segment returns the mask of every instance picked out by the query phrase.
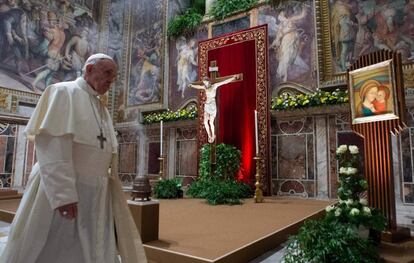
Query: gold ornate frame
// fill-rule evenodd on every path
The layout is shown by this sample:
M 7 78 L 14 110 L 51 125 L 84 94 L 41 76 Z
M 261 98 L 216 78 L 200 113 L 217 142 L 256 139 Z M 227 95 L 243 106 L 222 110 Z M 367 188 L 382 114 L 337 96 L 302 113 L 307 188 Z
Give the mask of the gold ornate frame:
M 263 191 L 270 194 L 270 181 L 269 150 L 268 143 L 270 139 L 270 134 L 269 130 L 270 124 L 269 113 L 269 101 L 267 73 L 267 25 L 264 25 L 225 35 L 199 43 L 199 77 L 201 78 L 208 75 L 208 51 L 239 42 L 255 40 L 256 44 L 256 105 L 258 113 L 259 147 L 259 153 L 261 158 L 259 166 L 262 175 Z M 199 98 L 198 118 L 199 122 L 198 132 L 199 136 L 199 148 L 207 142 L 207 135 L 204 129 L 203 122 L 205 97 L 205 93 L 200 93 Z
M 382 62 L 371 65 L 350 71 L 349 72 L 349 92 L 352 124 L 356 124 L 379 121 L 390 120 L 399 118 L 397 103 L 397 93 L 394 74 L 393 64 L 392 60 L 387 60 Z M 354 85 L 357 78 L 362 82 L 370 81 L 374 75 L 383 74 L 385 70 L 389 78 L 390 90 L 391 94 L 390 98 L 392 102 L 392 112 L 389 112 L 381 114 L 376 114 L 369 116 L 363 116 L 357 117 L 356 110 L 357 107 L 355 99 L 355 89 Z
M 315 0 L 315 11 L 317 30 L 318 51 L 318 56 L 319 78 L 321 82 L 322 86 L 326 86 L 330 84 L 335 80 L 335 76 L 333 76 L 332 53 L 331 44 L 331 39 L 329 9 L 329 0 Z M 339 81 L 346 77 L 346 71 L 344 74 L 336 76 L 336 81 Z

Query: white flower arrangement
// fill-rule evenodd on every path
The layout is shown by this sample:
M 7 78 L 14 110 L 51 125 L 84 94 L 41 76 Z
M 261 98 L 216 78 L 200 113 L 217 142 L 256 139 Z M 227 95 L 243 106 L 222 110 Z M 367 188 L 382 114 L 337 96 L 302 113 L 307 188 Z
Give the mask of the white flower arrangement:
M 353 175 L 357 173 L 358 171 L 358 169 L 353 167 L 348 167 L 348 175 Z
M 360 204 L 364 206 L 367 206 L 368 204 L 368 200 L 364 198 L 360 198 L 359 201 Z
M 342 209 L 341 208 L 337 208 L 335 211 L 335 213 L 334 213 L 336 217 L 339 217 L 341 215 Z
M 354 145 L 350 145 L 349 148 L 350 153 L 353 154 L 358 154 L 359 152 L 359 151 L 358 147 Z
M 349 175 L 353 175 L 357 173 L 358 171 L 358 169 L 353 167 L 340 167 L 339 172 L 341 174 Z
M 341 145 L 337 148 L 336 152 L 337 154 L 341 154 L 345 153 L 348 149 L 347 145 Z
M 350 212 L 351 217 L 352 216 L 356 216 L 359 215 L 360 212 L 359 209 L 355 208 L 352 208 Z
M 334 208 L 335 210 L 335 206 L 334 205 L 330 205 L 325 208 L 326 212 L 329 212 L 333 210 Z
M 355 202 L 351 199 L 346 200 L 345 202 L 347 206 L 350 206 Z
M 371 215 L 371 209 L 370 208 L 365 206 L 364 208 L 363 206 L 363 212 L 368 215 Z

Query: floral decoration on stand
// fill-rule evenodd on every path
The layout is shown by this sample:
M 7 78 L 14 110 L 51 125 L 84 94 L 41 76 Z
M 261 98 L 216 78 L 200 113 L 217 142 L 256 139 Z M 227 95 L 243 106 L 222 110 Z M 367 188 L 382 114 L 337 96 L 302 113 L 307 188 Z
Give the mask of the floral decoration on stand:
M 374 263 L 379 262 L 379 258 L 378 251 L 375 246 L 374 236 L 367 237 L 360 234 L 359 227 L 361 226 L 378 231 L 382 231 L 385 227 L 386 220 L 379 210 L 369 207 L 366 199 L 362 197 L 368 187 L 367 182 L 364 178 L 359 169 L 360 156 L 358 147 L 354 145 L 342 145 L 338 147 L 336 152 L 339 164 L 339 180 L 340 186 L 338 190 L 339 203 L 326 207 L 326 217 L 320 220 L 306 220 L 296 236 L 291 236 L 284 255 L 284 263 L 334 262 L 359 263 Z
M 385 230 L 386 219 L 379 210 L 369 207 L 367 199 L 362 197 L 368 187 L 368 183 L 360 172 L 359 167 L 359 161 L 360 159 L 358 146 L 352 145 L 342 145 L 337 148 L 336 153 L 339 165 L 339 181 L 340 185 L 337 192 L 339 198 L 339 202 L 326 208 L 327 213 L 326 217 L 328 221 L 337 221 L 343 223 L 348 223 L 353 225 L 357 228 L 361 226 L 379 231 Z
M 148 124 L 157 123 L 161 121 L 167 122 L 168 121 L 173 121 L 191 119 L 189 120 L 196 119 L 197 117 L 197 108 L 195 107 L 191 107 L 188 109 L 183 109 L 176 111 L 172 111 L 168 109 L 168 110 L 160 112 L 144 113 L 143 116 L 143 124 L 148 125 Z
M 274 110 L 283 110 L 296 109 L 310 107 L 326 105 L 332 105 L 348 103 L 349 99 L 347 90 L 336 89 L 335 91 L 331 92 L 319 90 L 312 94 L 300 94 L 292 95 L 285 93 L 277 97 L 272 98 L 271 109 Z

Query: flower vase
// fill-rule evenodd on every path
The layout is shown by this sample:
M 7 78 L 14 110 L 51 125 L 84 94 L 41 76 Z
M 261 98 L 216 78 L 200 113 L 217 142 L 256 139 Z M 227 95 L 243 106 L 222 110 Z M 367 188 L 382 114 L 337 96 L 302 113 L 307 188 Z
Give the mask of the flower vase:
M 358 229 L 357 228 L 358 236 L 361 238 L 367 240 L 369 236 L 369 229 L 364 226 L 360 225 Z

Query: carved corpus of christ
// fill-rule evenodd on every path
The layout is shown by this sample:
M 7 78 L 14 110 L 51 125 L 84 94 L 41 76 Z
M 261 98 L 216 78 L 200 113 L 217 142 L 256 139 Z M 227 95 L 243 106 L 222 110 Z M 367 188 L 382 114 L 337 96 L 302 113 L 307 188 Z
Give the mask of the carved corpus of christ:
M 208 138 L 208 143 L 214 143 L 216 135 L 215 134 L 215 119 L 217 114 L 217 110 L 216 99 L 217 89 L 221 86 L 227 84 L 236 80 L 241 80 L 241 74 L 237 74 L 231 76 L 219 78 L 211 80 L 206 75 L 202 80 L 200 84 L 200 82 L 196 82 L 188 85 L 189 88 L 199 89 L 200 90 L 204 90 L 206 94 L 206 101 L 204 105 L 204 125 L 207 132 Z

